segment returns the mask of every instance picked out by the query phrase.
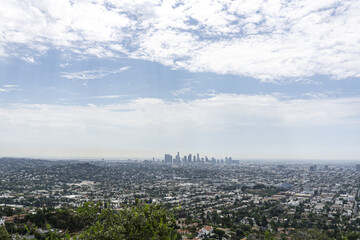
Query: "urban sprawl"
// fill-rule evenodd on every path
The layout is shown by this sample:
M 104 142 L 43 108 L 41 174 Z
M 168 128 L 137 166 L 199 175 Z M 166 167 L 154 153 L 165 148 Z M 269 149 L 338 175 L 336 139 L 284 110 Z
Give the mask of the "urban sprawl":
M 311 229 L 324 236 L 337 239 L 341 236 L 360 230 L 359 193 L 360 166 L 355 163 L 338 163 L 334 162 L 311 164 L 292 162 L 261 162 L 233 160 L 230 156 L 220 160 L 191 154 L 181 157 L 178 152 L 174 157 L 167 153 L 162 160 L 153 159 L 141 161 L 105 161 L 45 160 L 10 158 L 0 158 L 0 225 L 5 225 L 14 233 L 25 223 L 45 209 L 49 211 L 65 208 L 76 208 L 89 201 L 95 202 L 102 201 L 110 205 L 114 210 L 119 209 L 126 204 L 133 204 L 137 199 L 146 203 L 159 203 L 170 209 L 176 207 L 176 227 L 180 239 L 244 239 L 264 239 L 267 235 L 286 239 L 297 234 L 304 234 Z M 37 231 L 47 231 L 40 227 Z M 67 229 L 58 229 L 59 232 Z

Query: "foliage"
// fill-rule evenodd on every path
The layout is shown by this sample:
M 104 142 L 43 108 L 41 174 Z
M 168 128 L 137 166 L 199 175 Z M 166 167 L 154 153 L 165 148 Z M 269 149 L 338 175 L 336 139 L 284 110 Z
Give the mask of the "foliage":
M 7 231 L 5 227 L 6 226 L 0 226 L 0 239 L 3 240 L 11 240 L 11 236 L 10 235 Z
M 94 203 L 89 203 L 78 209 L 77 211 L 84 219 L 85 230 L 77 237 L 79 240 L 112 239 L 116 240 L 120 239 L 137 240 L 135 239 L 152 240 L 169 240 L 176 239 L 177 235 L 174 230 L 175 220 L 171 212 L 158 205 L 141 203 L 137 202 L 134 206 L 127 207 L 116 213 L 109 208 L 104 208 L 101 203 L 93 204 Z
M 217 237 L 218 235 L 218 238 L 222 239 L 222 238 L 225 234 L 226 233 L 222 230 L 216 228 L 215 227 L 214 232 L 216 235 Z

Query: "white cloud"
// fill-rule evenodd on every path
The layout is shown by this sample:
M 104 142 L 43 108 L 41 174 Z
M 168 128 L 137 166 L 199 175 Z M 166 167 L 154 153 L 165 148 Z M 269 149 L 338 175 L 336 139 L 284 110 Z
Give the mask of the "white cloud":
M 130 96 L 128 95 L 105 95 L 103 96 L 95 96 L 89 97 L 87 98 L 94 99 L 111 99 L 124 98 Z
M 113 70 L 101 69 L 84 71 L 76 72 L 66 72 L 62 73 L 61 77 L 67 78 L 70 79 L 79 79 L 84 80 L 95 79 L 99 79 L 107 76 L 111 74 L 115 74 L 129 69 L 130 67 L 128 66 L 126 66 L 121 68 Z
M 179 89 L 170 92 L 174 96 L 179 96 L 192 93 L 194 92 L 196 86 L 199 82 L 193 79 L 184 79 L 185 82 L 184 82 L 182 87 Z
M 322 96 L 310 97 L 306 99 L 290 99 L 273 95 L 252 95 L 214 94 L 210 97 L 188 101 L 166 101 L 155 98 L 140 98 L 109 105 L 96 105 L 91 103 L 84 105 L 16 104 L 0 107 L 0 130 L 2 134 L 0 148 L 5 155 L 40 155 L 46 153 L 51 156 L 69 157 L 124 156 L 124 151 L 132 150 L 134 156 L 139 156 L 140 151 L 156 151 L 162 155 L 166 151 L 197 151 L 209 154 L 230 154 L 235 157 L 292 158 L 354 159 L 360 157 L 358 131 L 360 127 L 360 98 L 343 98 L 333 99 Z
M 310 0 L 290 1 L 275 0 L 207 1 L 196 0 L 172 1 L 88 0 L 79 1 L 59 0 L 54 3 L 43 0 L 39 1 L 32 0 L 25 2 L 17 0 L 3 2 L 0 11 L 0 53 L 2 57 L 12 56 L 27 57 L 29 53 L 23 49 L 31 49 L 33 54 L 43 54 L 50 48 L 66 49 L 81 55 L 92 55 L 103 58 L 111 58 L 125 56 L 159 62 L 168 66 L 196 71 L 206 71 L 244 75 L 268 81 L 286 78 L 294 79 L 319 74 L 328 75 L 334 78 L 360 77 L 360 45 L 359 20 L 360 2 L 356 0 L 339 1 L 335 0 L 324 0 L 314 1 Z
M 179 96 L 191 93 L 193 91 L 193 87 L 183 87 L 185 88 L 181 88 L 174 91 L 171 91 L 172 95 L 177 96 Z
M 360 98 L 338 98 L 332 99 L 318 94 L 306 99 L 289 99 L 274 95 L 247 95 L 225 94 L 214 94 L 210 97 L 188 101 L 166 101 L 155 98 L 139 98 L 117 104 L 105 105 L 97 105 L 89 104 L 92 108 L 85 106 L 72 106 L 37 104 L 17 104 L 8 109 L 3 106 L 0 110 L 0 118 L 8 124 L 18 124 L 33 127 L 75 127 L 79 126 L 98 127 L 105 126 L 110 127 L 149 128 L 154 126 L 178 130 L 191 125 L 206 129 L 216 127 L 223 128 L 241 126 L 275 126 L 292 127 L 296 126 L 347 125 L 359 125 L 360 107 Z M 110 95 L 108 96 L 98 96 L 92 98 L 118 98 L 122 95 Z
M 8 92 L 16 90 L 21 90 L 17 87 L 19 87 L 19 85 L 9 84 L 5 85 L 2 85 L 0 88 L 0 92 Z
M 33 64 L 35 64 L 36 63 L 33 57 L 22 57 L 21 59 L 28 63 Z

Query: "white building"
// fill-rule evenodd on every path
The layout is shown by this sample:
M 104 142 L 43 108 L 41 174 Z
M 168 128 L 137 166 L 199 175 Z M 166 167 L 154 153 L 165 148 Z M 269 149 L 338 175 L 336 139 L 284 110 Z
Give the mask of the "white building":
M 200 229 L 199 233 L 201 236 L 205 236 L 205 235 L 209 236 L 213 231 L 213 228 L 210 226 L 205 226 L 201 229 Z

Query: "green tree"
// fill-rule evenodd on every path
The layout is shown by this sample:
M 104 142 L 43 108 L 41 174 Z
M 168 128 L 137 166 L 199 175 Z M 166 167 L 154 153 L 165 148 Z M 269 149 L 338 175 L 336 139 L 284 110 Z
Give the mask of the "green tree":
M 225 234 L 226 233 L 222 230 L 216 228 L 215 227 L 214 232 L 219 238 L 220 239 L 222 239 Z
M 85 223 L 85 230 L 76 239 L 82 240 L 111 239 L 118 240 L 122 239 L 131 240 L 143 239 L 144 240 L 171 240 L 176 239 L 177 235 L 174 229 L 175 224 L 175 220 L 173 217 L 173 213 L 156 204 L 148 204 L 136 202 L 134 206 L 124 208 L 117 213 L 109 208 L 102 207 L 102 203 L 94 204 L 87 204 L 77 211 L 84 217 Z
M 350 233 L 348 233 L 346 237 L 347 237 L 348 240 L 356 240 L 360 238 L 360 233 L 352 232 Z
M 10 235 L 7 231 L 5 227 L 6 226 L 1 226 L 0 229 L 0 239 L 3 240 L 11 240 L 11 236 Z
M 269 231 L 266 231 L 264 235 L 264 240 L 275 240 L 275 239 Z

